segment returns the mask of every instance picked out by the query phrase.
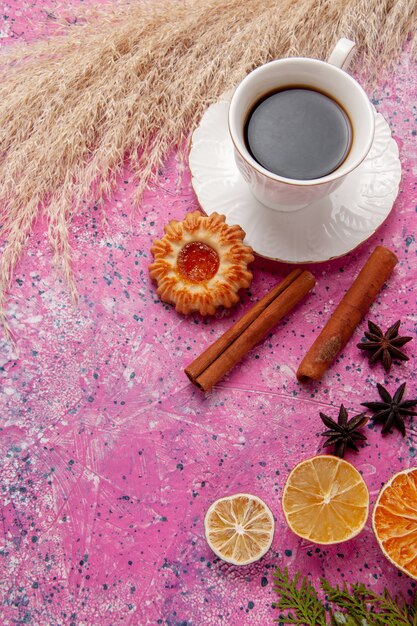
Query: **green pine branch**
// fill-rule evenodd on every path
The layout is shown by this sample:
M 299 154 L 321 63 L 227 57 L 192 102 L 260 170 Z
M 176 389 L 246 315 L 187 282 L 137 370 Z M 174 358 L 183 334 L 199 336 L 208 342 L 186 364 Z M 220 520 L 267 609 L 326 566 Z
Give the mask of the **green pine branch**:
M 329 602 L 337 606 L 360 623 L 364 621 L 370 626 L 409 626 L 414 624 L 413 617 L 414 608 L 403 601 L 393 598 L 386 588 L 380 596 L 369 589 L 362 583 L 352 584 L 349 590 L 346 584 L 340 589 L 339 586 L 333 587 L 324 579 L 321 579 L 321 585 Z
M 282 611 L 288 611 L 288 617 L 280 617 L 278 621 L 284 619 L 286 624 L 295 624 L 301 626 L 327 626 L 326 613 L 324 604 L 318 597 L 317 592 L 310 582 L 304 576 L 302 579 L 300 573 L 297 573 L 293 579 L 290 578 L 286 567 L 283 571 L 277 568 L 274 577 L 274 589 L 279 597 L 278 602 L 272 605 L 278 608 Z
M 361 583 L 353 584 L 349 587 L 345 583 L 342 587 L 330 585 L 326 579 L 321 579 L 321 588 L 325 595 L 326 603 L 318 597 L 318 592 L 306 577 L 302 577 L 299 572 L 291 579 L 286 568 L 282 570 L 278 567 L 274 575 L 274 590 L 278 596 L 278 601 L 272 605 L 284 613 L 275 621 L 303 626 L 417 626 L 417 594 L 415 595 L 413 603 L 409 604 L 401 598 L 393 597 L 386 588 L 380 595 Z

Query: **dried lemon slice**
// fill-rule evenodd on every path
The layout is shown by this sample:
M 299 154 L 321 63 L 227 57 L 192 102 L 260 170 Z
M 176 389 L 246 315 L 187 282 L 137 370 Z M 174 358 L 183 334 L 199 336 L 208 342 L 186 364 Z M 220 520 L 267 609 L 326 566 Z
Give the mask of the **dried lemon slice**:
M 245 565 L 256 561 L 266 554 L 271 545 L 274 532 L 274 519 L 272 513 L 266 504 L 256 496 L 248 494 L 237 494 L 216 500 L 207 511 L 204 522 L 206 539 L 209 545 L 218 557 L 227 562 L 237 565 Z
M 282 507 L 287 523 L 293 532 L 303 538 L 318 544 L 330 544 L 344 542 L 356 536 L 363 528 L 367 520 L 369 509 L 369 492 L 361 475 L 355 467 L 343 459 L 329 455 L 321 455 L 301 462 L 292 470 L 285 485 L 282 500 Z
M 372 522 L 374 532 L 381 550 L 391 563 L 411 577 L 417 580 L 417 468 L 413 467 L 396 473 L 382 488 L 379 494 L 373 511 Z

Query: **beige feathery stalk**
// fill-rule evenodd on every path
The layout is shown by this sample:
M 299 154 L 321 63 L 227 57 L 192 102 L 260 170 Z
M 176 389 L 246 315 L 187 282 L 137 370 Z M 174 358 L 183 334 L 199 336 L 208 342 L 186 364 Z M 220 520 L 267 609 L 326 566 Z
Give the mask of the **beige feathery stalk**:
M 87 14 L 87 24 L 69 29 L 45 41 L 5 49 L 0 56 L 0 216 L 6 241 L 0 264 L 0 318 L 5 326 L 5 294 L 35 218 L 42 212 L 48 217 L 49 237 L 56 263 L 63 270 L 74 298 L 77 290 L 71 271 L 68 231 L 71 218 L 82 202 L 107 197 L 125 160 L 129 160 L 137 178 L 137 200 L 151 182 L 170 150 L 184 144 L 199 121 L 204 110 L 226 90 L 238 83 L 249 70 L 269 60 L 289 55 L 307 55 L 325 59 L 338 38 L 346 35 L 359 43 L 361 59 L 371 78 L 394 62 L 408 37 L 413 54 L 416 40 L 417 0 L 235 0 L 162 0 L 150 4 L 139 0 L 129 5 L 108 5 Z

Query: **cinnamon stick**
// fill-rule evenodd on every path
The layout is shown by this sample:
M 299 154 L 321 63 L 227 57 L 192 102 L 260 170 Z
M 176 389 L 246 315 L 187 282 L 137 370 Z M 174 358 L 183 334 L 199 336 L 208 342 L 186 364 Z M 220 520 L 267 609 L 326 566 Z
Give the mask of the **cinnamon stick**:
M 277 285 L 248 311 L 227 331 L 185 369 L 185 373 L 194 384 L 205 392 L 209 390 L 263 338 L 279 320 L 283 317 L 311 290 L 315 283 L 313 275 L 309 272 L 296 269 L 289 274 L 282 282 Z
M 343 297 L 336 309 L 303 359 L 297 371 L 297 377 L 300 382 L 305 382 L 309 380 L 319 380 L 351 337 L 355 329 L 366 313 L 385 282 L 391 274 L 398 260 L 393 252 L 382 246 L 377 246 L 368 259 L 352 285 Z

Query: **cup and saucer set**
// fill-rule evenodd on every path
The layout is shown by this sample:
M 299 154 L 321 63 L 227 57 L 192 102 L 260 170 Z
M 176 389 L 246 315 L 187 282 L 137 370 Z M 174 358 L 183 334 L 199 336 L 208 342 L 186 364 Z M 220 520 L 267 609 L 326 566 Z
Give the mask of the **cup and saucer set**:
M 246 233 L 245 241 L 259 256 L 291 264 L 319 263 L 343 256 L 371 237 L 388 216 L 397 197 L 401 175 L 398 147 L 383 116 L 377 112 L 360 86 L 346 71 L 356 44 L 346 39 L 340 39 L 327 62 L 305 58 L 289 58 L 270 62 L 252 71 L 233 92 L 226 94 L 207 109 L 192 137 L 189 159 L 193 187 L 202 210 L 208 215 L 214 212 L 224 214 L 228 224 L 239 224 Z M 335 170 L 313 179 L 288 178 L 270 171 L 258 162 L 248 148 L 245 126 L 251 110 L 266 94 L 279 92 L 295 85 L 324 94 L 339 103 L 348 116 L 353 131 L 348 155 Z

